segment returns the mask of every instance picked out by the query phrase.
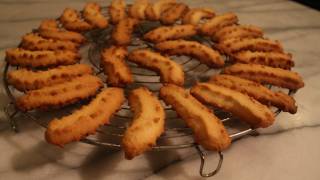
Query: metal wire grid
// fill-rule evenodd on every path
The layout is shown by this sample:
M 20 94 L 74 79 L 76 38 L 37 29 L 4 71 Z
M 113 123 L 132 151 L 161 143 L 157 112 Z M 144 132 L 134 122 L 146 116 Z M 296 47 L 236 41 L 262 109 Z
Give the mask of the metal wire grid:
M 209 177 L 215 175 L 221 167 L 223 159 L 222 153 L 218 151 L 219 161 L 215 169 L 209 173 L 204 173 L 205 158 L 205 154 L 198 144 L 193 141 L 191 128 L 190 130 L 171 108 L 163 103 L 166 113 L 166 126 L 165 131 L 160 137 L 156 146 L 151 149 L 157 151 L 179 149 L 194 147 L 197 151 L 201 160 L 199 172 L 202 177 Z M 101 147 L 121 149 L 121 139 L 125 130 L 129 125 L 132 118 L 130 108 L 126 102 L 122 107 L 114 116 L 110 124 L 98 129 L 96 135 L 92 135 L 81 140 L 81 142 Z M 104 30 L 95 30 L 85 34 L 89 39 L 90 47 L 88 51 L 88 58 L 90 62 L 94 67 L 96 74 L 105 78 L 100 67 L 100 54 L 103 48 L 110 45 L 110 35 L 112 28 L 110 27 Z M 18 110 L 15 106 L 16 99 L 14 93 L 14 89 L 8 84 L 7 77 L 8 70 L 11 68 L 7 62 L 3 72 L 3 79 L 6 92 L 11 101 L 5 109 L 7 115 L 13 130 L 17 132 L 18 130 L 14 117 L 19 113 L 43 127 L 46 128 L 48 124 L 48 120 L 44 120 L 42 112 L 41 118 L 37 117 L 40 113 L 36 111 L 30 112 L 23 112 Z M 193 85 L 195 81 L 206 79 L 210 74 L 219 73 L 219 71 L 210 69 L 196 60 L 188 57 L 181 56 L 179 57 L 170 57 L 183 67 L 186 77 L 186 82 L 185 84 L 187 88 Z M 161 86 L 160 77 L 154 72 L 138 67 L 136 64 L 128 62 L 135 79 L 134 83 L 125 89 L 127 93 L 136 87 L 142 86 L 146 86 L 157 95 Z M 237 121 L 231 114 L 215 109 L 214 112 L 219 117 L 226 127 L 233 141 L 234 140 L 249 134 L 255 133 L 255 130 Z M 158 26 L 158 23 L 148 22 L 140 25 L 134 33 L 132 44 L 128 48 L 129 50 L 137 48 L 152 48 L 152 44 L 145 42 L 139 38 L 148 30 Z M 212 45 L 210 41 L 200 37 L 194 39 Z M 274 114 L 278 115 L 282 110 L 276 109 Z M 103 8 L 103 13 L 107 16 L 106 8 Z M 289 91 L 288 94 L 293 94 L 293 91 Z M 48 112 L 46 112 L 44 116 L 48 116 Z M 74 106 L 78 107 L 81 103 Z

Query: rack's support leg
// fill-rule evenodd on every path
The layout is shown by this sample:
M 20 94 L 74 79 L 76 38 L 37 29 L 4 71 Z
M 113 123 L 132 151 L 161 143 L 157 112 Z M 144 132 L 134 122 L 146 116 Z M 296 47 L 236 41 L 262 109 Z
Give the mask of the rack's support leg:
M 19 112 L 17 111 L 16 111 L 12 114 L 11 114 L 9 119 L 12 130 L 16 133 L 18 133 L 19 132 L 17 124 L 14 118 L 13 117 Z
M 4 111 L 6 114 L 12 130 L 17 133 L 19 132 L 17 124 L 14 118 L 14 117 L 19 111 L 15 109 L 13 113 L 10 114 L 9 109 L 10 103 L 9 106 L 7 106 L 4 110 Z

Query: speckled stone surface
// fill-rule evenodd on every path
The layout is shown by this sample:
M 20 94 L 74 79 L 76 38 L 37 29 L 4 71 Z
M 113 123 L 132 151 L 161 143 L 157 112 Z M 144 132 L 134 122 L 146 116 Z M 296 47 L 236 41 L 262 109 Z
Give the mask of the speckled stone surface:
M 320 112 L 320 12 L 290 1 L 282 0 L 261 1 L 257 0 L 235 1 L 218 0 L 208 1 L 203 0 L 189 1 L 185 2 L 194 7 L 209 7 L 214 9 L 219 13 L 233 11 L 238 15 L 241 24 L 254 24 L 263 28 L 267 37 L 279 40 L 284 44 L 285 50 L 293 54 L 296 65 L 293 70 L 298 72 L 303 76 L 306 86 L 295 95 L 299 108 L 297 114 L 293 115 L 283 113 L 277 117 L 277 122 L 271 127 L 260 131 L 262 135 L 255 137 L 249 136 L 233 143 L 232 147 L 224 152 L 224 163 L 220 172 L 213 179 L 234 179 L 241 180 L 258 179 L 262 180 L 277 179 L 320 180 L 319 162 L 320 158 L 320 145 L 319 141 L 320 131 L 319 122 Z M 62 149 L 48 144 L 44 141 L 43 134 L 44 130 L 34 123 L 23 118 L 18 119 L 20 133 L 16 134 L 12 132 L 5 116 L 1 110 L 0 119 L 0 179 L 80 179 L 84 180 L 97 179 L 200 179 L 198 172 L 200 160 L 194 149 L 160 152 L 149 152 L 130 161 L 124 160 L 122 152 L 103 149 L 80 143 L 75 143 Z M 42 19 L 59 17 L 65 7 L 83 8 L 85 1 L 71 0 L 67 1 L 59 0 L 55 1 L 43 0 L 0 0 L 0 48 L 1 70 L 4 65 L 4 53 L 6 48 L 17 46 L 22 35 L 37 27 Z M 207 170 L 214 168 L 217 160 L 215 153 L 209 153 L 206 166 Z M 8 103 L 8 99 L 2 86 L 0 90 L 1 109 Z M 107 5 L 110 1 L 97 1 L 103 5 Z

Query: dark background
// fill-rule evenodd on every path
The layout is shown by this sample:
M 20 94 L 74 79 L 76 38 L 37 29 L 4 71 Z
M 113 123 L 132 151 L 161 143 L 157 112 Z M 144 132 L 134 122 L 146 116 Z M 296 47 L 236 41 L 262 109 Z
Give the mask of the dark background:
M 305 5 L 315 9 L 320 10 L 320 0 L 293 0 L 297 2 Z

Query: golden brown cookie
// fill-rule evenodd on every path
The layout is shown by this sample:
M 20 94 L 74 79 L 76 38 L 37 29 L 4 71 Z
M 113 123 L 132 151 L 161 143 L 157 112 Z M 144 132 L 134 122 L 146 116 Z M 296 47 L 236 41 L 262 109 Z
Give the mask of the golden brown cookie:
M 160 54 L 147 49 L 137 49 L 132 51 L 131 51 L 128 57 L 128 60 L 138 64 L 142 66 L 143 67 L 153 70 L 159 73 L 160 75 L 160 81 L 163 83 L 170 83 L 175 84 L 181 86 L 184 84 L 184 73 L 182 68 L 179 64 L 167 57 L 160 55 Z
M 86 4 L 83 10 L 83 16 L 86 21 L 93 26 L 100 29 L 105 28 L 108 26 L 108 20 L 106 17 L 105 18 L 101 12 L 101 8 L 99 4 L 92 2 L 90 2 Z
M 42 37 L 37 34 L 31 33 L 24 35 L 22 39 L 21 46 L 22 48 L 34 51 L 35 50 L 64 50 L 77 51 L 79 47 L 79 45 L 80 44 L 69 41 L 65 41 L 52 39 L 46 39 Z
M 83 64 L 74 64 L 76 65 L 61 66 L 47 70 L 43 70 L 35 71 L 24 69 L 19 69 L 11 71 L 8 74 L 8 80 L 9 84 L 13 85 L 15 88 L 21 91 L 33 90 L 52 85 L 57 84 L 68 81 L 76 77 L 78 77 L 87 74 L 92 74 L 92 69 L 89 65 Z
M 157 0 L 155 3 L 151 4 L 149 4 L 145 10 L 145 14 L 147 19 L 151 21 L 156 21 L 160 19 L 162 13 L 166 10 L 173 6 L 176 2 L 175 0 Z
M 227 26 L 220 29 L 213 35 L 213 39 L 219 41 L 223 41 L 227 39 L 238 38 L 261 38 L 263 37 L 263 33 L 262 29 L 256 26 L 250 25 L 230 25 L 232 26 Z
M 23 111 L 26 111 L 34 109 L 42 109 L 62 107 L 66 105 L 72 104 L 81 100 L 89 97 L 95 95 L 97 91 L 102 85 L 102 81 L 98 77 L 90 75 L 82 75 L 84 76 L 74 78 L 67 82 L 64 82 L 59 84 L 55 84 L 50 86 L 46 86 L 42 88 L 35 90 L 28 91 L 25 95 L 22 96 L 17 99 L 17 107 Z
M 141 20 L 147 19 L 146 18 L 145 11 L 149 4 L 149 1 L 147 0 L 135 0 L 131 7 L 130 7 L 128 12 L 130 16 L 131 17 Z
M 165 114 L 164 109 L 161 104 L 158 98 L 154 95 L 145 87 L 140 87 L 130 92 L 129 99 L 129 104 L 132 111 L 133 111 L 134 117 L 130 126 L 126 130 L 123 137 L 122 142 L 122 146 L 124 150 L 126 159 L 131 159 L 135 157 L 152 148 L 156 143 L 157 138 L 162 134 L 164 130 L 165 120 Z
M 206 22 L 200 26 L 200 32 L 204 35 L 212 36 L 213 35 L 219 30 L 224 27 L 236 24 L 237 22 L 238 24 L 238 17 L 233 13 L 224 13 L 226 14 L 218 15 L 210 19 Z
M 170 84 L 163 86 L 160 90 L 160 97 L 164 100 L 166 104 L 171 105 L 177 113 L 186 123 L 193 131 L 195 137 L 195 141 L 201 145 L 208 150 L 213 150 L 220 151 L 225 149 L 229 147 L 231 143 L 231 140 L 224 126 L 220 120 L 205 106 L 198 101 L 187 91 L 180 87 Z
M 167 54 L 172 55 L 184 55 L 193 57 L 197 59 L 201 62 L 211 67 L 221 67 L 224 65 L 224 61 L 219 52 L 207 46 L 195 41 L 178 40 L 174 40 L 172 41 L 166 41 L 156 44 L 155 48 L 160 51 Z
M 135 27 L 138 25 L 139 21 L 136 19 L 128 17 L 121 20 L 119 22 L 115 27 L 113 30 L 112 34 L 112 38 L 117 45 L 129 45 L 131 42 L 132 33 L 133 33 Z
M 265 128 L 273 124 L 274 120 L 275 120 L 274 115 L 270 109 L 266 106 L 260 103 L 247 95 L 231 89 L 213 84 L 207 83 L 199 83 L 193 87 L 190 92 L 194 96 L 200 101 L 213 106 L 224 110 L 231 113 L 237 117 L 241 120 L 247 123 L 251 126 L 255 128 L 261 127 Z
M 126 10 L 126 4 L 125 0 L 112 0 L 111 5 L 109 7 L 109 11 L 111 19 L 111 22 L 114 24 L 116 24 L 121 20 L 127 17 Z
M 62 23 L 64 28 L 71 31 L 79 31 L 81 32 L 90 30 L 94 28 L 94 26 L 81 19 L 79 13 L 74 9 L 70 8 L 66 8 L 63 12 L 63 13 L 59 19 L 61 23 Z
M 172 25 L 173 24 L 181 18 L 188 10 L 189 9 L 187 5 L 183 3 L 178 3 L 173 5 L 162 13 L 161 16 L 160 20 L 162 24 L 168 25 Z
M 242 64 L 238 63 L 224 69 L 223 73 L 237 76 L 257 82 L 265 84 L 269 84 L 277 86 L 294 90 L 296 90 L 303 87 L 304 83 L 301 77 L 298 73 L 286 70 L 279 68 L 275 68 L 261 65 L 257 64 Z
M 101 64 L 104 70 L 104 72 L 107 76 L 107 84 L 112 86 L 121 87 L 122 87 L 133 82 L 133 78 L 130 70 L 128 66 L 125 61 L 126 56 L 127 57 L 128 53 L 126 48 L 124 47 L 111 46 L 111 47 L 104 49 L 101 56 Z
M 14 49 L 10 49 L 6 50 L 6 61 L 11 65 L 21 66 L 26 67 L 45 67 L 61 65 L 68 65 L 77 63 L 81 58 L 81 56 L 77 53 L 72 51 L 66 50 L 50 51 L 52 50 L 32 51 L 19 48 L 12 48 Z
M 55 30 L 59 29 L 57 21 L 53 19 L 44 19 L 46 20 L 42 20 L 39 27 L 39 30 Z
M 146 40 L 155 43 L 157 43 L 168 40 L 173 40 L 187 38 L 196 35 L 197 33 L 196 27 L 192 25 L 174 25 L 172 26 L 162 26 L 152 30 L 145 34 L 143 37 Z
M 78 141 L 87 136 L 95 133 L 97 128 L 105 124 L 109 123 L 111 117 L 121 106 L 125 100 L 123 89 L 117 88 L 105 88 L 87 105 L 82 106 L 82 108 L 78 110 L 67 116 L 65 116 L 59 119 L 53 119 L 49 124 L 45 134 L 46 140 L 50 143 L 62 147 L 66 144 L 74 141 Z
M 240 51 L 240 52 L 233 54 L 232 59 L 237 62 L 239 63 L 254 64 L 258 64 L 279 68 L 286 69 L 290 69 L 294 66 L 294 62 L 292 59 L 292 55 L 290 54 L 275 52 L 261 52 L 255 51 L 257 52 L 247 51 Z
M 210 83 L 212 83 L 232 89 L 248 95 L 254 98 L 261 103 L 267 105 L 267 106 L 272 105 L 282 110 L 282 111 L 289 112 L 293 114 L 295 114 L 297 110 L 297 106 L 295 104 L 295 100 L 290 96 L 281 92 L 274 92 L 262 85 L 253 81 L 252 81 L 238 77 L 229 75 L 215 75 L 210 78 L 209 84 Z
M 39 30 L 39 35 L 45 38 L 47 38 L 59 40 L 66 41 L 70 41 L 81 44 L 85 42 L 86 42 L 86 38 L 81 34 L 76 32 L 61 30 L 41 30 L 40 32 Z
M 183 16 L 182 22 L 183 24 L 187 24 L 198 25 L 202 19 L 206 19 L 213 18 L 215 16 L 215 12 L 211 9 L 207 8 L 194 8 L 190 10 Z
M 236 52 L 248 50 L 253 51 L 272 52 L 278 52 L 282 53 L 283 52 L 283 48 L 281 44 L 277 41 L 273 41 L 268 39 L 258 38 L 234 38 L 230 39 L 226 39 L 225 41 L 220 42 L 217 46 L 218 49 L 223 52 L 227 54 L 232 56 Z

